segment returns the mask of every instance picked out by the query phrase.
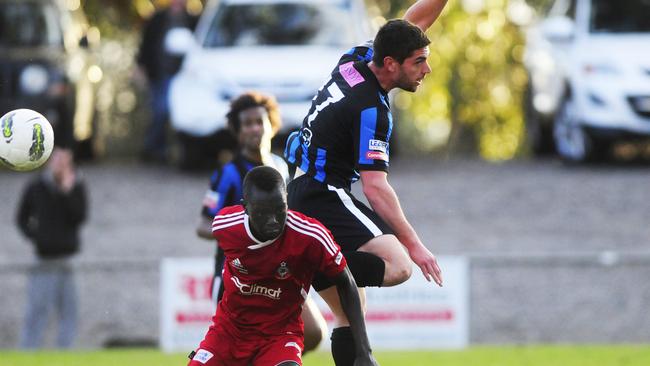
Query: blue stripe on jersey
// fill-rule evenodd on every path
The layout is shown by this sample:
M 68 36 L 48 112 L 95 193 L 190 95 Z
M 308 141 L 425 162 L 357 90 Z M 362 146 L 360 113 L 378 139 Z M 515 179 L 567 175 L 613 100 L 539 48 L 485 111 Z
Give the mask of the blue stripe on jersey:
M 359 59 L 367 63 L 371 61 L 372 61 L 372 59 L 374 52 L 373 48 L 369 48 L 365 55 L 365 57 Z
M 300 141 L 299 131 L 295 131 L 291 133 L 287 139 L 287 143 L 285 148 L 284 155 L 288 162 L 295 165 L 296 159 L 296 151 Z
M 386 97 L 380 92 L 378 94 L 379 98 L 384 105 L 390 110 L 390 107 Z
M 301 163 L 300 168 L 304 173 L 308 172 L 309 166 L 310 164 L 308 154 L 308 148 L 305 144 L 301 144 L 302 148 Z
M 322 149 L 323 148 L 318 148 L 317 151 L 317 155 L 315 163 L 316 172 L 315 179 L 320 182 L 324 182 L 326 175 L 324 168 L 324 167 L 326 163 L 326 154 L 327 154 L 326 150 Z
M 393 126 L 393 118 L 391 113 L 389 111 L 388 116 L 388 120 L 389 124 L 387 134 L 386 141 L 389 142 L 391 137 Z M 389 156 L 389 153 L 387 149 L 387 153 Z
M 375 107 L 365 109 L 361 113 L 360 129 L 359 138 L 359 159 L 358 163 L 368 165 L 373 164 L 375 161 L 366 157 L 369 150 L 369 141 L 375 137 L 377 118 L 377 108 Z

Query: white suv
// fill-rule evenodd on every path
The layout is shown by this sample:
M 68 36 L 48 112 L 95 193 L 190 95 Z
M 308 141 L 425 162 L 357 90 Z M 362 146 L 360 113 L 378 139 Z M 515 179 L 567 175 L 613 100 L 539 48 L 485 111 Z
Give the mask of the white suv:
M 371 38 L 373 31 L 362 0 L 210 0 L 200 19 L 190 47 L 179 46 L 179 52 L 185 52 L 185 57 L 181 70 L 172 80 L 169 99 L 172 126 L 175 130 L 194 137 L 207 137 L 224 128 L 230 100 L 245 91 L 256 90 L 274 95 L 278 100 L 283 121 L 283 133 L 298 128 L 308 110 L 313 96 L 342 54 L 353 46 Z M 168 36 L 167 45 L 173 49 L 172 44 Z
M 650 137 L 650 0 L 556 0 L 547 17 L 529 30 L 524 61 L 530 75 L 530 82 L 526 105 L 529 136 L 534 149 L 539 150 L 552 138 L 558 153 L 566 160 L 579 162 L 598 157 L 607 151 L 612 141 L 634 137 Z

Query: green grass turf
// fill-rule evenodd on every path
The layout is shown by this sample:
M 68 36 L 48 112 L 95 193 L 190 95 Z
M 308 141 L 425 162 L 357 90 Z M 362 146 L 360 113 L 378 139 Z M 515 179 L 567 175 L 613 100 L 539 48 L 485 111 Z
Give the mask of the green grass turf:
M 636 346 L 507 346 L 473 347 L 465 350 L 453 351 L 384 352 L 376 352 L 375 357 L 382 366 L 439 366 L 616 366 L 650 366 L 650 345 Z M 113 366 L 152 365 L 161 366 L 186 365 L 187 359 L 184 354 L 165 354 L 157 350 L 145 349 L 131 350 L 66 351 L 42 351 L 36 352 L 0 351 L 0 366 Z M 328 353 L 324 351 L 305 355 L 304 366 L 324 366 L 333 364 Z

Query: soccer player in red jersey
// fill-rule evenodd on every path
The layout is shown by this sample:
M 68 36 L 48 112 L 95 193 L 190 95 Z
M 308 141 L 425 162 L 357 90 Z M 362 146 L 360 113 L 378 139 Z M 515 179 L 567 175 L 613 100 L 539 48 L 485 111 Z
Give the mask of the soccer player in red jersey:
M 314 275 L 317 271 L 330 278 L 338 289 L 342 308 L 349 320 L 355 344 L 356 356 L 355 365 L 376 365 L 368 341 L 357 287 L 340 250 L 327 229 L 317 221 L 287 208 L 286 188 L 282 176 L 273 168 L 263 166 L 252 169 L 246 176 L 243 185 L 243 205 L 226 207 L 215 216 L 212 226 L 213 235 L 225 252 L 226 260 L 223 273 L 224 295 L 218 306 L 213 322 L 198 349 L 190 354 L 191 360 L 188 366 L 271 366 L 300 366 L 303 347 L 303 325 L 300 314 Z

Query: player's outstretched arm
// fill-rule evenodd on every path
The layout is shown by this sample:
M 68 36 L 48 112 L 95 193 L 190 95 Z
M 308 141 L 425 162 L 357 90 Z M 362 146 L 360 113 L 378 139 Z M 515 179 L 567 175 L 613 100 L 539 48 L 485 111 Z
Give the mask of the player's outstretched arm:
M 424 31 L 426 31 L 435 21 L 439 16 L 447 2 L 447 0 L 419 0 L 408 8 L 403 18 L 414 24 Z
M 354 366 L 373 366 L 378 364 L 372 355 L 366 331 L 364 318 L 357 286 L 351 273 L 347 265 L 344 270 L 334 278 L 334 279 L 340 299 L 342 308 L 349 321 L 352 334 L 355 341 L 356 355 Z
M 416 232 L 407 220 L 403 212 L 397 196 L 395 192 L 388 182 L 387 177 L 387 173 L 382 171 L 361 171 L 361 180 L 364 194 L 375 212 L 393 229 L 397 238 L 407 249 L 412 260 L 421 270 L 423 274 L 428 281 L 432 280 L 441 287 L 442 285 L 442 275 L 435 256 L 428 250 L 421 241 Z

